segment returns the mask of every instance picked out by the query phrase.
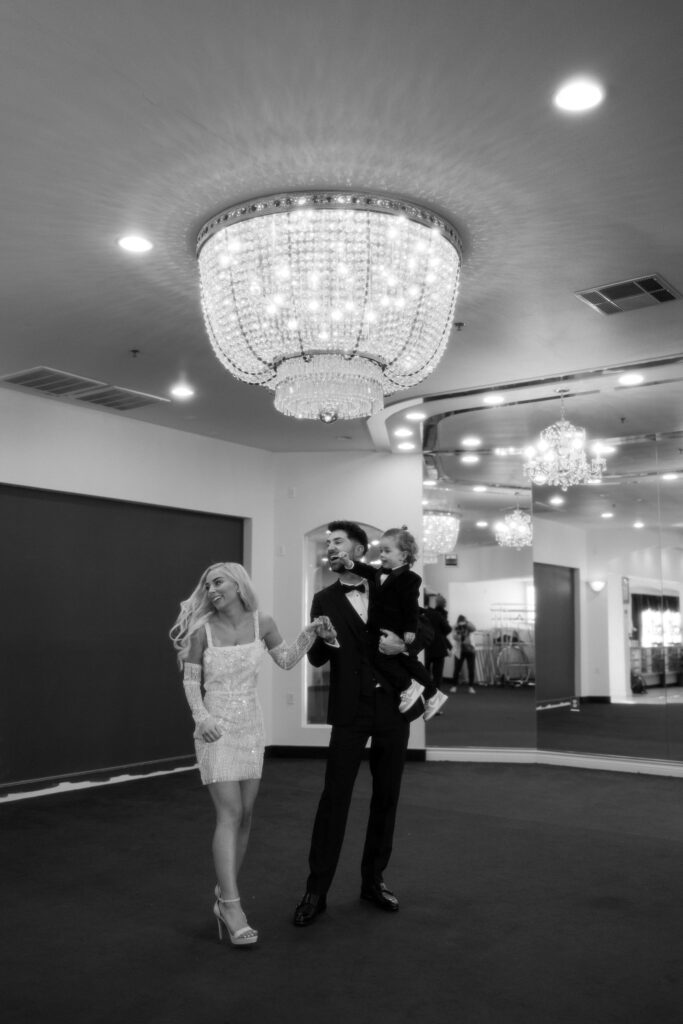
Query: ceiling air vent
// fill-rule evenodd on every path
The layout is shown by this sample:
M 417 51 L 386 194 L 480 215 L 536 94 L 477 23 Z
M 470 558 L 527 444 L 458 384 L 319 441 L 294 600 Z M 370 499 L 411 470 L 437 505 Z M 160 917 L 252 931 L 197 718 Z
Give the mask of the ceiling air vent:
M 37 367 L 31 369 L 10 374 L 0 378 L 3 382 L 36 390 L 57 397 L 66 397 L 120 411 L 127 411 L 153 404 L 168 402 L 169 399 L 154 396 L 75 375 L 48 367 Z
M 604 315 L 625 312 L 672 301 L 679 298 L 679 294 L 658 275 L 649 276 L 605 285 L 575 293 L 577 297 Z

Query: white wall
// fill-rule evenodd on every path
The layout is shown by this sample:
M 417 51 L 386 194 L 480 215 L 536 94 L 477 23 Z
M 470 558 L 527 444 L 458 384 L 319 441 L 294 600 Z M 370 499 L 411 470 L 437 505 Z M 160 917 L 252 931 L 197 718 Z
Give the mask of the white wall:
M 263 609 L 273 613 L 284 637 L 291 640 L 308 618 L 308 598 L 303 594 L 304 536 L 310 529 L 334 518 L 352 518 L 386 527 L 407 522 L 418 531 L 421 520 L 421 458 L 370 453 L 298 453 L 282 455 L 139 422 L 119 415 L 52 399 L 0 388 L 0 481 L 11 484 L 237 516 L 248 520 L 246 561 Z M 303 668 L 295 668 L 288 678 L 265 657 L 259 682 L 268 743 L 287 745 L 326 745 L 329 728 L 302 725 Z M 421 720 L 411 728 L 411 746 L 425 746 Z M 294 706 L 283 705 L 285 691 L 297 694 Z

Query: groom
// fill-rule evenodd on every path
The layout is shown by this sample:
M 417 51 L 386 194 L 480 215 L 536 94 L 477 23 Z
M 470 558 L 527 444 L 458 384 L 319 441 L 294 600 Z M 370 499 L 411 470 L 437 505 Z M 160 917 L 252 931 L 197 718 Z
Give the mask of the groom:
M 296 908 L 293 923 L 298 926 L 308 926 L 326 909 L 326 894 L 332 882 L 341 850 L 354 784 L 368 738 L 371 738 L 370 763 L 372 778 L 372 795 L 361 866 L 361 898 L 384 910 L 394 912 L 399 909 L 398 899 L 385 885 L 383 875 L 391 854 L 395 819 L 408 740 L 410 718 L 419 716 L 424 709 L 421 703 L 405 715 L 399 714 L 397 696 L 375 667 L 371 658 L 378 645 L 382 654 L 395 655 L 405 650 L 402 639 L 384 630 L 382 636 L 368 624 L 368 607 L 373 595 L 374 582 L 364 580 L 344 568 L 344 559 L 359 560 L 367 551 L 369 541 L 364 530 L 352 521 L 334 521 L 328 525 L 327 552 L 330 568 L 340 576 L 336 582 L 314 595 L 310 616 L 327 616 L 332 624 L 328 632 L 316 640 L 307 657 L 316 668 L 330 661 L 328 720 L 332 727 L 324 785 L 315 820 L 309 854 L 309 873 L 304 896 Z

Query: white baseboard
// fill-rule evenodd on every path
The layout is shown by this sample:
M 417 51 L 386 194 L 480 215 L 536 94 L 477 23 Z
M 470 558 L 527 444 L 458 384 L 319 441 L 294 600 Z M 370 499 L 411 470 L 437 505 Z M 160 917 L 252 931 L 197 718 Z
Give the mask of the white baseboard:
M 428 748 L 425 752 L 425 761 L 446 761 L 468 763 L 538 764 L 632 773 L 638 773 L 683 778 L 683 762 L 606 755 L 586 754 L 568 752 L 539 750 L 531 748 L 505 748 L 463 747 L 461 748 Z

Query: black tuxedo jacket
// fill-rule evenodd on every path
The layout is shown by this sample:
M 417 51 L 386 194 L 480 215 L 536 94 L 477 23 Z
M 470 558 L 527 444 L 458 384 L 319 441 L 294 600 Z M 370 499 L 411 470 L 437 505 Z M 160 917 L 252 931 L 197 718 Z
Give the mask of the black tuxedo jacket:
M 369 618 L 371 626 L 377 629 L 389 629 L 401 637 L 406 632 L 417 633 L 418 629 L 420 588 L 422 583 L 421 577 L 405 565 L 390 572 L 384 583 L 380 584 L 381 572 L 363 562 L 354 562 L 353 572 L 369 581 L 371 589 Z
M 372 620 L 365 624 L 350 603 L 339 581 L 335 583 L 315 594 L 311 605 L 311 618 L 323 615 L 328 615 L 336 631 L 339 647 L 333 647 L 318 638 L 308 653 L 308 659 L 313 666 L 320 667 L 329 661 L 330 667 L 330 686 L 327 721 L 333 725 L 347 725 L 353 721 L 361 694 L 371 695 L 377 684 L 392 692 L 390 687 L 373 664 L 373 657 L 379 642 L 379 627 Z M 370 594 L 370 608 L 374 599 Z M 375 585 L 370 582 L 371 592 Z

